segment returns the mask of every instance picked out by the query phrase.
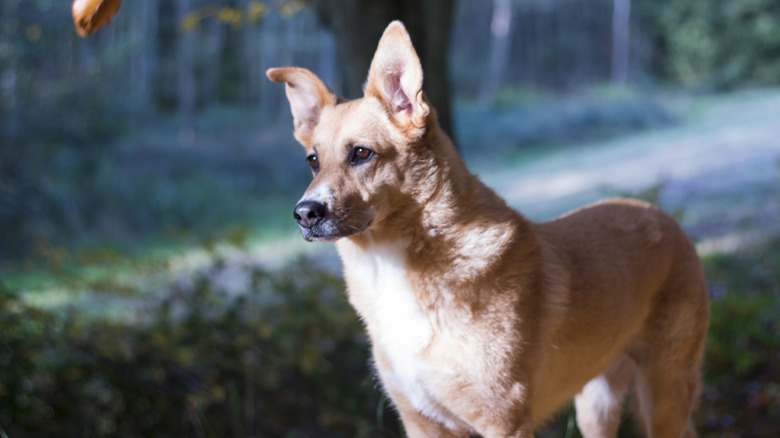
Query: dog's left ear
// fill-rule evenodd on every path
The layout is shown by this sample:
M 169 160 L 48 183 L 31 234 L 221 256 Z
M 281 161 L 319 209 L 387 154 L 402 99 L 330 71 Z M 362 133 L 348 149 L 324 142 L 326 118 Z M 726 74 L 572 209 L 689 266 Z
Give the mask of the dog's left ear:
M 324 107 L 335 105 L 339 98 L 315 75 L 310 71 L 303 68 L 287 67 L 285 68 L 271 68 L 266 73 L 267 77 L 274 82 L 286 82 L 286 92 L 293 116 L 295 129 L 294 136 L 304 146 L 310 146 L 312 132 L 319 122 L 320 113 Z
M 385 30 L 372 61 L 365 89 L 365 96 L 375 96 L 386 106 L 390 113 L 402 126 L 409 124 L 416 128 L 423 128 L 430 109 L 422 90 L 423 73 L 420 61 L 412 44 L 410 36 L 400 21 L 394 21 Z

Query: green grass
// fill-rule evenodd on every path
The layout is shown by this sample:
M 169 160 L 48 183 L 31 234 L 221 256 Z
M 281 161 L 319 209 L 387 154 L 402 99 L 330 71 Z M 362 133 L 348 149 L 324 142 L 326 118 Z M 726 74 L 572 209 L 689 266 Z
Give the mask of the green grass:
M 171 260 L 193 251 L 213 252 L 224 246 L 244 249 L 294 235 L 297 231 L 289 213 L 291 203 L 288 199 L 268 198 L 259 203 L 252 216 L 233 219 L 229 225 L 215 226 L 196 233 L 187 231 L 167 230 L 143 235 L 139 237 L 75 239 L 60 244 L 44 240 L 37 242 L 33 253 L 24 261 L 5 261 L 0 267 L 0 276 L 6 288 L 15 293 L 36 294 L 54 293 L 64 301 L 68 295 L 77 295 L 85 290 L 136 290 L 125 285 L 135 283 L 138 278 L 152 275 L 156 272 L 168 270 Z M 42 302 L 45 298 L 34 301 Z

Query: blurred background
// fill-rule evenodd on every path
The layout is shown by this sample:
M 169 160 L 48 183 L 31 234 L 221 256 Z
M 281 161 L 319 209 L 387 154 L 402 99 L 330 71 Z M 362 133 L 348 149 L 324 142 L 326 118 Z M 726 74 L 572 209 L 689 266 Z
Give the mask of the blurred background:
M 112 23 L 86 39 L 74 32 L 69 1 L 0 0 L 0 437 L 172 437 L 400 437 L 404 434 L 370 369 L 365 336 L 344 295 L 338 259 L 331 245 L 302 242 L 291 211 L 311 179 L 301 148 L 294 141 L 284 87 L 264 78 L 267 67 L 294 65 L 309 68 L 342 96 L 359 97 L 370 59 L 385 25 L 394 18 L 404 20 L 424 64 L 426 91 L 472 170 L 530 219 L 546 220 L 584 203 L 613 196 L 634 196 L 656 203 L 680 221 L 702 256 L 712 300 L 701 406 L 695 420 L 702 437 L 780 437 L 780 4 L 775 0 L 435 0 L 411 1 L 311 0 L 305 1 L 193 0 L 125 1 Z M 572 408 L 567 408 L 539 435 L 578 437 Z M 627 421 L 620 436 L 639 436 Z

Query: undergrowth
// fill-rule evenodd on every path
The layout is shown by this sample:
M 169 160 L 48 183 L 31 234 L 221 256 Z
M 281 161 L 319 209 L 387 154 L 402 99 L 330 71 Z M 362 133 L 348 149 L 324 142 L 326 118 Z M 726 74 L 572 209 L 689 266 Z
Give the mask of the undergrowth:
M 221 290 L 212 279 L 226 264 L 220 261 L 186 281 L 173 285 L 124 311 L 133 317 L 118 319 L 87 317 L 77 311 L 45 310 L 30 305 L 5 287 L 0 297 L 0 433 L 15 437 L 62 436 L 281 436 L 285 437 L 312 436 L 402 436 L 394 411 L 380 393 L 369 365 L 368 346 L 361 326 L 346 301 L 341 279 L 313 267 L 310 260 L 301 260 L 275 273 L 252 267 L 246 294 Z M 703 260 L 711 296 L 711 325 L 706 347 L 702 401 L 694 419 L 702 437 L 763 437 L 780 435 L 780 284 L 780 241 L 776 240 L 752 251 L 711 256 Z M 574 410 L 567 410 L 539 436 L 579 436 L 574 421 Z M 625 420 L 619 435 L 624 438 L 638 436 L 630 422 Z
M 390 430 L 377 420 L 378 393 L 369 371 L 368 350 L 360 325 L 344 299 L 342 280 L 324 272 L 308 269 L 304 260 L 274 274 L 253 268 L 248 293 L 235 296 L 214 287 L 211 272 L 204 272 L 185 284 L 177 285 L 139 308 L 126 310 L 135 317 L 121 321 L 79 317 L 79 313 L 47 311 L 27 305 L 5 287 L 0 295 L 0 429 L 3 436 L 34 437 L 238 436 L 333 437 L 373 436 L 396 428 L 392 413 L 385 414 Z M 222 269 L 218 262 L 212 269 Z

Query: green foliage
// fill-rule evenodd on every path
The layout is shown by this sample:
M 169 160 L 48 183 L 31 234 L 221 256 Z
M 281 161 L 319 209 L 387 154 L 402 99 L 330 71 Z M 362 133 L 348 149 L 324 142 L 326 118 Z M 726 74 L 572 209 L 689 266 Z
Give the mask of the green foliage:
M 712 298 L 710 328 L 706 346 L 705 367 L 705 386 L 700 417 L 702 435 L 715 437 L 732 436 L 777 436 L 780 432 L 780 368 L 780 273 L 780 242 L 776 239 L 751 252 L 712 256 L 704 259 L 705 274 L 709 284 Z
M 52 90 L 45 101 L 34 100 L 21 104 L 17 110 L 18 128 L 0 130 L 0 240 L 5 244 L 0 247 L 0 256 L 16 255 L 28 251 L 40 235 L 79 231 L 88 225 L 95 212 L 96 193 L 99 187 L 100 172 L 110 156 L 111 148 L 107 145 L 114 141 L 126 130 L 131 109 L 128 102 L 111 102 L 114 93 L 106 87 L 82 81 L 73 81 Z
M 297 148 L 286 147 L 274 152 L 276 160 L 268 160 L 265 146 L 246 145 L 247 139 L 253 135 L 259 113 L 235 108 L 213 109 L 198 119 L 206 131 L 194 144 L 184 146 L 179 143 L 175 131 L 166 125 L 170 118 L 163 116 L 144 132 L 137 130 L 140 106 L 106 104 L 107 110 L 86 98 L 81 106 L 76 103 L 81 87 L 75 87 L 62 98 L 74 100 L 74 113 L 64 112 L 54 117 L 60 106 L 23 118 L 28 125 L 22 132 L 27 134 L 9 138 L 8 147 L 0 147 L 0 244 L 0 259 L 21 259 L 38 256 L 36 249 L 40 240 L 70 247 L 73 241 L 86 237 L 120 242 L 140 236 L 159 236 L 171 232 L 197 238 L 225 227 L 226 217 L 233 224 L 261 221 L 262 229 L 278 229 L 282 217 L 287 221 L 288 215 L 278 213 L 290 209 L 288 193 L 297 197 L 310 177 Z M 95 86 L 91 99 L 111 99 Z M 285 205 L 279 205 L 279 197 L 286 197 Z M 55 120 L 46 126 L 49 116 Z
M 728 0 L 716 2 L 700 2 L 681 0 L 663 0 L 638 8 L 642 26 L 656 46 L 656 56 L 661 75 L 687 86 L 723 88 L 730 88 L 746 84 L 763 85 L 774 85 L 780 83 L 780 59 L 777 55 L 780 49 L 780 4 L 774 0 Z
M 15 437 L 56 436 L 100 436 L 123 437 L 148 436 L 355 436 L 389 432 L 375 423 L 378 396 L 368 370 L 367 345 L 356 317 L 345 301 L 342 282 L 331 275 L 309 268 L 304 260 L 274 275 L 259 269 L 253 269 L 249 294 L 233 295 L 216 289 L 211 279 L 214 272 L 207 272 L 128 313 L 134 314 L 133 322 L 117 322 L 39 310 L 27 305 L 5 289 L 0 296 L 0 424 L 5 433 Z
M 749 375 L 761 369 L 772 366 L 771 360 L 774 359 L 770 353 L 780 348 L 780 320 L 776 319 L 779 308 L 776 297 L 766 294 L 751 295 L 728 293 L 723 299 L 713 305 L 711 319 L 712 326 L 707 346 L 708 362 L 715 370 L 726 371 L 729 375 L 735 372 L 741 375 Z

